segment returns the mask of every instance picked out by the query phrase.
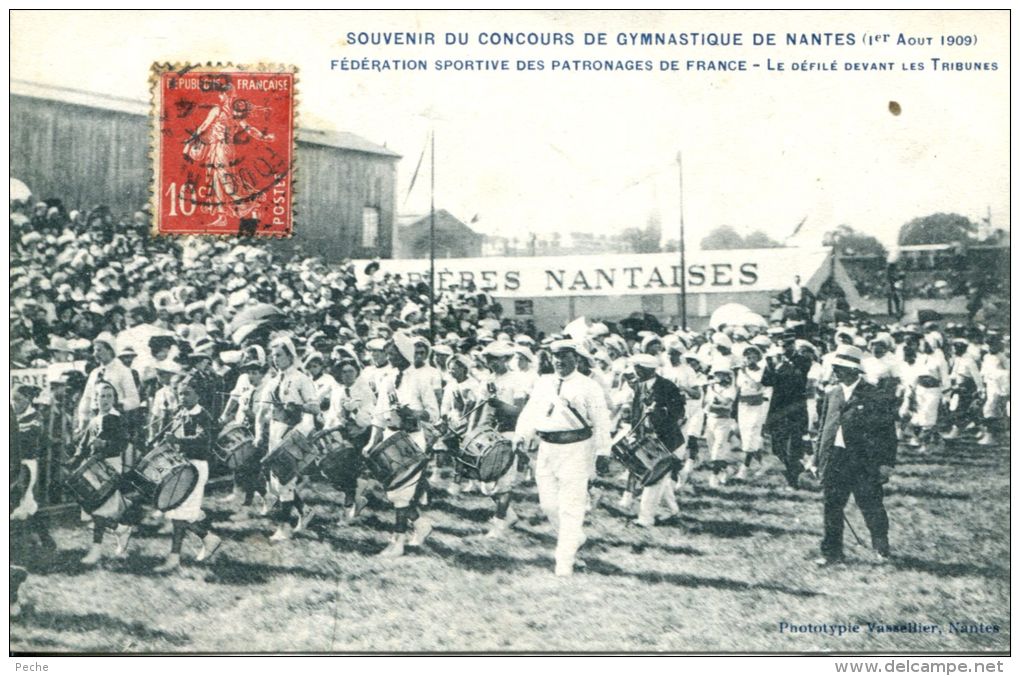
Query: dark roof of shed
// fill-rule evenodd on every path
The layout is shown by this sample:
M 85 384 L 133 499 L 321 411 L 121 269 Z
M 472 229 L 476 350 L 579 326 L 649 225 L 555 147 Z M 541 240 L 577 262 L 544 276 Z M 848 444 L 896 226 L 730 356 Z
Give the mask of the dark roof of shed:
M 471 237 L 480 238 L 485 236 L 476 231 L 445 209 L 441 208 L 435 211 L 437 227 L 444 227 L 448 229 L 456 229 Z M 405 214 L 396 216 L 396 225 L 403 230 L 413 230 L 429 227 L 430 214 Z
M 310 144 L 341 148 L 365 153 L 379 155 L 398 159 L 402 156 L 390 150 L 384 146 L 380 146 L 357 135 L 346 131 L 334 131 L 300 128 L 297 135 L 299 142 Z

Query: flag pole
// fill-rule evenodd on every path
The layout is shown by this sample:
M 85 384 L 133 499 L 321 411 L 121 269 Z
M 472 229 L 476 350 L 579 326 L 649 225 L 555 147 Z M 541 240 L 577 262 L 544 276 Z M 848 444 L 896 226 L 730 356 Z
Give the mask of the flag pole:
M 681 272 L 680 277 L 681 299 L 680 297 L 681 320 L 681 327 L 685 332 L 687 328 L 686 268 L 685 251 L 685 235 L 684 212 L 683 187 L 682 156 L 682 152 L 678 151 L 677 156 L 679 179 L 680 215 L 679 247 Z
M 434 314 L 435 294 L 435 197 L 435 133 L 433 128 L 431 136 L 430 163 L 430 220 L 429 233 L 430 255 L 429 288 L 429 339 L 434 345 L 435 339 L 435 318 Z

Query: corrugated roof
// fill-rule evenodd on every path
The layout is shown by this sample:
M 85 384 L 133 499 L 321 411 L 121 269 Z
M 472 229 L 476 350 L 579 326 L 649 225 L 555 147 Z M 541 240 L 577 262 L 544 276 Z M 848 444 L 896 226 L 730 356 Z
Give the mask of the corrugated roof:
M 150 108 L 149 104 L 143 101 L 101 94 L 65 87 L 46 85 L 11 78 L 10 85 L 10 94 L 45 99 L 53 101 L 109 110 L 138 115 L 148 115 Z
M 298 140 L 304 143 L 342 148 L 366 153 L 391 157 L 396 159 L 402 156 L 383 146 L 380 146 L 352 133 L 343 131 L 331 131 L 301 128 L 298 132 Z
M 96 93 L 72 88 L 41 84 L 22 80 L 10 79 L 10 95 L 30 97 L 148 117 L 150 109 L 149 102 Z M 399 159 L 401 155 L 350 132 L 299 128 L 297 134 L 298 142 L 338 148 Z

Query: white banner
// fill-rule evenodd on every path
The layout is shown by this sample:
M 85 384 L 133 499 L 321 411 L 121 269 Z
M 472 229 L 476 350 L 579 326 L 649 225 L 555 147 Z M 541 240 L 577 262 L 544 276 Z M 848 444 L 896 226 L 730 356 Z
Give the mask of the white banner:
M 677 294 L 681 287 L 679 253 L 571 256 L 436 259 L 436 288 L 441 291 L 473 282 L 476 288 L 497 297 L 598 296 Z M 753 291 L 778 291 L 789 286 L 797 274 L 805 286 L 828 259 L 829 249 L 776 248 L 772 249 L 694 251 L 686 255 L 688 294 L 727 293 Z M 427 259 L 380 260 L 380 269 L 375 275 L 398 274 L 412 283 L 428 281 L 429 263 Z M 367 281 L 364 271 L 367 261 L 355 261 L 360 284 Z
M 15 369 L 10 369 L 10 386 L 12 390 L 15 385 L 22 384 L 28 384 L 39 388 L 41 392 L 35 402 L 44 403 L 49 403 L 49 383 L 65 372 L 71 370 L 77 370 L 84 373 L 85 362 L 62 362 L 50 364 L 44 367 Z

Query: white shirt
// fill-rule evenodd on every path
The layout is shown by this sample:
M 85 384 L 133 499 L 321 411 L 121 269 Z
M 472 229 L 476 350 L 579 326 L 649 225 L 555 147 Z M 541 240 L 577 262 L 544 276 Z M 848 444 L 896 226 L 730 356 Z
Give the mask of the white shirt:
M 376 427 L 395 429 L 400 428 L 400 419 L 391 402 L 391 397 L 395 397 L 398 405 L 404 405 L 415 411 L 428 411 L 430 421 L 434 422 L 439 418 L 439 407 L 429 372 L 411 367 L 403 371 L 399 386 L 395 383 L 400 372 L 395 369 L 383 380 L 376 403 L 372 423 Z
M 365 378 L 371 389 L 374 396 L 378 397 L 383 380 L 384 380 L 393 373 L 393 369 L 388 363 L 382 366 L 378 366 L 373 363 L 364 367 L 361 377 Z
M 575 370 L 562 379 L 556 374 L 541 376 L 519 418 L 515 432 L 515 440 L 528 440 L 540 432 L 552 432 L 580 430 L 587 424 L 592 430 L 595 449 L 608 448 L 610 444 L 610 418 L 603 389 L 598 383 Z M 571 411 L 570 406 L 583 418 L 583 422 Z
M 311 377 L 306 373 L 298 369 L 296 365 L 274 375 L 270 392 L 278 397 L 281 403 L 295 403 L 303 406 L 315 403 L 317 399 L 316 389 Z
M 350 387 L 335 382 L 330 392 L 329 408 L 324 415 L 324 426 L 328 428 L 342 425 L 349 415 L 355 426 L 364 428 L 371 424 L 376 402 L 367 381 L 359 377 Z
M 450 421 L 452 428 L 459 431 L 463 431 L 469 421 L 463 419 L 463 414 L 469 411 L 476 403 L 480 385 L 478 381 L 469 375 L 460 383 L 451 377 L 444 390 L 440 410 L 441 415 Z
M 862 380 L 859 378 L 849 386 L 841 383 L 839 385 L 843 392 L 843 401 L 844 405 L 849 401 L 858 383 Z M 846 448 L 842 432 L 842 426 L 840 425 L 837 429 L 834 441 L 834 446 Z

